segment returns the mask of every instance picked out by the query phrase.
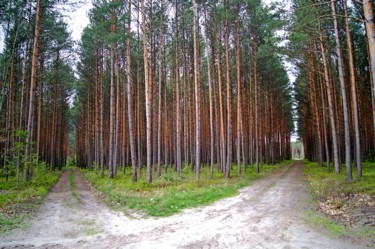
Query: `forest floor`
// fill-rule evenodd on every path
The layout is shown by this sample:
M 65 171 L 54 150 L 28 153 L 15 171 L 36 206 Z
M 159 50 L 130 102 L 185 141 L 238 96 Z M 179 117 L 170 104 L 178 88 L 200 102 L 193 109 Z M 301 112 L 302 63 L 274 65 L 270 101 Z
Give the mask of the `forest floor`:
M 84 179 L 81 173 L 74 169 L 66 170 L 51 191 L 45 198 L 45 202 L 35 215 L 31 218 L 28 226 L 14 230 L 0 236 L 0 248 L 158 248 L 305 248 L 367 248 L 366 242 L 352 242 L 344 238 L 333 235 L 306 222 L 307 216 L 312 207 L 311 197 L 307 189 L 303 173 L 302 162 L 296 161 L 288 166 L 283 167 L 248 187 L 241 189 L 237 196 L 221 200 L 207 206 L 185 210 L 181 213 L 165 218 L 130 218 L 122 213 L 111 210 L 104 204 L 99 195 Z

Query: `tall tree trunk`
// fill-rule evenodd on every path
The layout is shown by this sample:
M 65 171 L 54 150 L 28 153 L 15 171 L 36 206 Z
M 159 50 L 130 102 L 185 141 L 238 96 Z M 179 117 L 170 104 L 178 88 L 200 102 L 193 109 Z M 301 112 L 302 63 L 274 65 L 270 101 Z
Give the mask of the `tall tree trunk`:
M 225 144 L 224 117 L 224 112 L 223 93 L 222 72 L 221 60 L 221 56 L 220 45 L 221 47 L 220 40 L 220 31 L 217 35 L 217 40 L 216 45 L 218 46 L 217 53 L 218 76 L 219 92 L 219 102 L 220 122 L 220 138 L 221 158 L 221 170 L 224 172 L 225 167 L 226 163 L 226 148 Z
M 375 23 L 373 0 L 363 0 L 363 9 L 364 13 L 365 21 L 366 32 L 368 40 L 369 53 L 371 68 L 372 81 L 373 87 L 372 86 L 373 92 L 374 97 L 375 95 Z M 375 109 L 375 105 L 373 105 L 372 108 Z M 375 121 L 374 123 L 374 131 L 375 129 Z
M 41 76 L 39 80 L 39 89 L 38 106 L 38 110 L 37 121 L 38 119 L 37 128 L 36 146 L 36 150 L 37 156 L 36 155 L 37 160 L 40 160 L 41 152 L 40 146 L 41 144 L 41 133 L 43 121 L 42 119 L 43 109 L 43 79 L 44 59 L 44 55 L 42 55 L 41 58 L 40 64 L 41 72 Z
M 184 100 L 183 122 L 184 126 L 184 158 L 184 164 L 186 168 L 189 162 L 189 130 L 189 117 L 190 91 L 190 86 L 188 78 L 189 78 L 189 71 L 187 68 L 187 57 L 188 51 L 187 53 L 186 36 L 186 31 L 184 28 L 183 33 L 183 68 Z M 182 18 L 182 25 L 185 26 L 184 23 L 184 18 Z
M 104 176 L 104 88 L 103 84 L 104 76 L 104 66 L 103 59 L 104 61 L 103 54 L 103 48 L 101 48 L 100 53 L 100 102 L 100 136 L 99 140 L 100 140 L 99 144 L 100 148 L 99 151 L 100 155 L 100 159 L 101 175 Z
M 133 94 L 132 87 L 131 66 L 131 47 L 130 43 L 131 25 L 131 1 L 129 1 L 128 6 L 129 15 L 128 20 L 128 28 L 127 49 L 127 80 L 128 86 L 127 84 L 128 108 L 128 117 L 129 131 L 131 156 L 132 170 L 132 181 L 135 182 L 137 181 L 136 157 L 135 148 L 134 130 L 133 125 L 133 107 L 132 92 Z
M 324 90 L 324 82 L 323 84 L 321 69 L 319 61 L 318 50 L 316 43 L 317 42 L 314 42 L 314 46 L 316 59 L 317 62 L 319 82 L 319 86 L 321 98 L 322 106 L 323 126 L 324 143 L 326 159 L 326 166 L 328 171 L 330 171 L 330 159 L 328 141 L 327 123 L 326 120 L 326 108 Z
M 160 19 L 159 50 L 159 76 L 158 97 L 158 119 L 157 150 L 158 156 L 157 154 L 158 159 L 157 168 L 157 175 L 159 179 L 161 176 L 161 168 L 160 170 L 161 164 L 161 124 L 162 102 L 162 93 L 163 71 L 163 59 L 162 55 L 164 43 L 163 45 L 163 0 L 161 0 L 160 3 Z
M 179 32 L 178 27 L 178 11 L 177 0 L 176 0 L 175 4 L 176 2 L 175 9 L 176 7 L 175 16 L 175 23 L 176 27 L 175 46 L 176 51 L 175 58 L 175 64 L 176 62 L 175 69 L 176 99 L 176 154 L 177 152 L 176 159 L 177 172 L 179 176 L 181 173 L 181 123 L 180 98 L 179 67 L 179 53 L 178 40 L 179 42 L 178 35 Z
M 319 32 L 320 44 L 322 56 L 324 71 L 325 81 L 327 90 L 328 104 L 329 113 L 331 124 L 332 141 L 333 145 L 334 163 L 336 173 L 338 174 L 340 171 L 339 159 L 338 152 L 337 135 L 335 119 L 334 104 L 330 82 L 328 71 L 327 63 L 326 59 L 325 50 L 322 33 L 320 29 L 320 20 L 319 23 Z
M 354 117 L 355 139 L 355 159 L 357 170 L 357 176 L 360 177 L 362 176 L 361 155 L 361 147 L 360 138 L 359 123 L 358 104 L 357 100 L 358 98 L 357 93 L 357 89 L 356 91 L 357 85 L 355 71 L 353 51 L 353 47 L 352 45 L 349 24 L 347 6 L 347 1 L 343 0 L 345 16 L 345 23 L 346 35 L 348 47 L 349 67 L 351 88 L 352 98 L 352 104 Z M 374 32 L 373 39 L 374 39 L 375 34 Z M 373 27 L 374 29 L 374 22 Z
M 30 20 L 31 16 L 31 5 L 29 2 L 28 17 L 27 33 L 26 38 L 26 45 L 24 55 L 23 67 L 22 72 L 22 85 L 21 90 L 20 109 L 19 126 L 22 130 L 23 126 L 23 122 L 24 104 L 24 97 L 26 85 L 27 71 L 29 51 L 30 39 L 30 28 L 31 24 Z M 1 112 L 1 108 L 0 106 L 0 110 Z
M 26 147 L 25 151 L 26 157 L 30 156 L 31 143 L 33 135 L 34 107 L 35 96 L 35 92 L 37 77 L 36 73 L 37 73 L 38 46 L 39 32 L 39 25 L 40 15 L 42 6 L 42 0 L 37 0 L 37 6 L 35 20 L 34 42 L 33 49 L 32 63 L 31 78 L 30 89 L 29 106 L 28 117 L 27 130 L 28 134 L 26 142 Z M 25 168 L 24 176 L 24 180 L 28 182 L 30 175 L 30 167 L 28 162 Z M 31 158 L 26 159 L 29 161 Z
M 140 46 L 140 28 L 141 24 L 140 19 L 140 3 L 138 0 L 137 9 L 138 7 L 137 16 L 137 52 L 138 50 L 137 57 L 137 83 L 136 81 L 137 89 L 137 161 L 138 163 L 139 175 L 141 174 L 142 164 L 142 152 L 141 135 L 142 129 L 143 127 L 141 121 L 141 103 L 140 98 L 141 100 L 140 70 L 140 63 L 141 59 L 140 52 L 141 51 Z
M 256 168 L 256 172 L 259 173 L 260 172 L 259 163 L 259 128 L 258 123 L 259 125 L 258 118 L 258 104 L 259 106 L 258 99 L 258 94 L 259 90 L 258 88 L 257 69 L 257 45 L 255 39 L 253 42 L 253 60 L 254 67 L 253 65 L 254 75 L 254 97 L 255 111 L 254 109 L 255 117 L 255 124 L 254 122 L 255 130 L 255 152 Z
M 227 161 L 225 173 L 226 178 L 230 178 L 230 172 L 232 164 L 232 89 L 230 76 L 229 47 L 229 26 L 228 13 L 229 5 L 228 0 L 226 2 L 226 10 L 225 31 L 225 37 L 226 59 L 226 69 L 227 91 Z
M 114 77 L 115 63 L 114 58 L 115 48 L 115 44 L 112 40 L 110 46 L 110 108 L 109 135 L 109 146 L 108 157 L 109 161 L 108 165 L 109 171 L 109 178 L 113 178 L 114 176 L 114 166 L 113 162 L 114 148 L 115 123 L 115 86 Z M 114 35 L 115 31 L 115 14 L 113 9 L 112 11 L 112 12 L 111 34 Z
M 114 139 L 115 139 L 114 143 L 113 162 L 113 174 L 116 175 L 117 171 L 118 150 L 119 140 L 120 119 L 120 73 L 119 54 L 117 44 L 115 48 L 116 50 L 116 55 L 115 53 L 116 59 L 116 65 L 115 63 L 116 69 L 116 110 L 115 114 L 116 118 L 115 123 L 115 135 Z
M 60 83 L 58 79 L 59 75 L 60 51 L 57 52 L 56 65 L 56 71 L 57 77 L 54 83 L 54 88 L 53 93 L 54 91 L 53 104 L 52 122 L 51 133 L 50 156 L 50 169 L 52 172 L 55 168 L 56 155 L 57 139 L 57 119 L 58 111 L 57 113 L 58 107 L 58 102 L 57 104 L 58 94 L 58 87 L 59 83 Z M 88 106 L 90 104 L 89 100 L 88 102 Z M 91 162 L 90 159 L 89 162 Z M 88 166 L 91 167 L 91 165 Z M 90 110 L 89 108 L 88 111 Z
M 214 137 L 213 116 L 213 101 L 211 73 L 211 67 L 210 69 L 211 64 L 210 59 L 210 51 L 208 39 L 207 24 L 206 15 L 207 17 L 206 9 L 206 5 L 204 5 L 204 19 L 205 39 L 206 58 L 207 60 L 207 73 L 208 77 L 209 93 L 209 111 L 210 111 L 209 115 L 210 135 L 210 177 L 213 178 L 213 174 L 214 156 Z
M 352 182 L 351 161 L 350 135 L 349 119 L 346 88 L 344 78 L 344 64 L 341 46 L 340 42 L 338 26 L 336 8 L 336 2 L 332 1 L 331 4 L 332 11 L 334 24 L 336 44 L 336 52 L 338 56 L 338 63 L 339 79 L 341 91 L 343 108 L 344 119 L 345 141 L 345 156 L 347 180 L 348 182 Z
M 317 88 L 319 88 L 316 83 L 315 79 L 314 70 L 314 65 L 313 54 L 312 50 L 311 41 L 309 43 L 309 69 L 310 87 L 312 94 L 311 99 L 313 103 L 312 103 L 314 110 L 316 125 L 318 134 L 318 158 L 320 166 L 323 166 L 323 159 L 322 140 L 321 124 L 320 117 L 320 112 L 318 108 L 318 97 Z
M 13 123 L 14 117 L 15 106 L 14 105 L 16 94 L 15 84 L 16 84 L 15 74 L 16 64 L 15 62 L 17 54 L 16 47 L 16 41 L 18 34 L 18 20 L 16 20 L 15 29 L 16 31 L 14 35 L 14 40 L 12 46 L 11 56 L 10 61 L 10 74 L 8 86 L 7 102 L 6 117 L 6 121 L 5 125 L 6 129 L 6 138 L 4 152 L 4 169 L 6 177 L 6 181 L 8 181 L 9 175 L 9 167 L 8 160 L 12 160 L 12 156 L 11 147 L 13 143 L 14 131 Z
M 198 78 L 198 67 L 197 48 L 197 26 L 196 22 L 197 14 L 197 9 L 196 2 L 197 1 L 193 0 L 193 9 L 194 13 L 193 18 L 193 33 L 194 41 L 193 39 L 194 55 L 194 82 L 195 98 L 195 102 L 196 128 L 195 126 L 196 132 L 195 158 L 196 179 L 197 178 L 198 179 L 200 175 L 200 150 L 201 146 L 200 141 L 200 117 L 199 104 L 200 100 L 199 99 Z
M 100 110 L 99 98 L 100 100 L 99 91 L 100 93 L 99 86 L 99 51 L 97 43 L 96 42 L 95 57 L 95 159 L 96 163 L 100 166 L 100 119 L 99 112 L 100 114 L 99 108 Z
M 239 6 L 238 4 L 237 11 L 236 32 L 236 63 L 237 85 L 237 159 L 238 175 L 242 174 L 241 173 L 241 152 L 242 122 L 242 108 L 241 101 L 242 103 L 241 76 L 241 72 L 240 70 L 241 64 L 240 49 L 241 51 L 240 42 L 240 29 L 239 10 Z
M 156 91 L 155 84 L 155 66 L 154 57 L 155 59 L 154 53 L 155 49 L 153 31 L 154 30 L 153 25 L 153 2 L 152 0 L 148 2 L 150 5 L 148 9 L 149 9 L 149 18 L 148 29 L 150 34 L 148 40 L 149 38 L 149 51 L 150 49 L 149 56 L 149 85 L 150 89 L 151 121 L 151 155 L 152 159 L 151 168 L 156 162 L 156 138 L 155 125 L 152 125 L 157 122 L 153 118 L 156 117 L 153 103 L 154 103 L 155 99 L 154 99 L 156 94 L 155 89 Z
M 148 60 L 147 46 L 146 25 L 145 11 L 144 0 L 141 0 L 141 4 L 142 26 L 143 49 L 144 70 L 145 84 L 145 91 L 146 113 L 146 134 L 147 166 L 147 174 L 146 179 L 148 183 L 152 183 L 152 147 L 151 138 L 152 134 L 151 133 L 152 127 L 151 106 L 152 90 L 149 83 Z
M 27 83 L 26 84 L 27 70 L 29 52 L 30 38 L 30 37 L 29 33 L 31 24 L 30 20 L 31 16 L 31 5 L 29 2 L 28 15 L 28 23 L 27 27 L 26 44 L 24 55 L 23 67 L 22 72 L 22 82 L 20 104 L 19 124 L 19 128 L 23 130 L 24 124 L 23 125 L 24 104 L 24 98 L 25 90 Z M 19 182 L 20 164 L 20 154 L 17 158 L 16 167 L 16 173 L 17 187 L 19 186 Z M 1 106 L 0 108 L 0 113 L 1 111 Z M 19 138 L 19 142 L 20 140 L 22 138 Z

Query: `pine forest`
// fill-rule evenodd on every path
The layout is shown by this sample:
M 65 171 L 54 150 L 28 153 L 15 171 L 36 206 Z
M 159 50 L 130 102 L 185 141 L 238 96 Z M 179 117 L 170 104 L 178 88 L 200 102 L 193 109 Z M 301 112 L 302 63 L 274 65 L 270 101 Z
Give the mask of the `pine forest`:
M 309 166 L 335 178 L 341 176 L 347 189 L 359 185 L 374 201 L 375 151 L 375 31 L 374 2 L 370 0 L 300 0 L 278 1 L 246 0 L 94 0 L 90 1 L 60 0 L 1 0 L 0 5 L 0 22 L 3 47 L 0 54 L 0 193 L 9 202 L 8 189 L 19 189 L 36 184 L 53 172 L 69 171 L 74 192 L 74 175 L 78 179 L 77 169 L 102 193 L 112 192 L 109 202 L 122 204 L 125 197 L 116 197 L 113 191 L 125 181 L 128 191 L 151 191 L 152 186 L 160 188 L 189 182 L 200 187 L 207 182 L 212 187 L 218 178 L 227 183 L 248 177 L 259 178 L 275 165 L 305 165 L 305 176 L 309 178 Z M 77 10 L 86 4 L 93 4 L 87 14 L 89 23 L 82 31 L 80 40 L 73 39 L 67 13 Z M 2 212 L 8 204 L 2 204 L 0 196 L 0 225 Z M 316 184 L 325 185 L 324 179 L 317 177 Z M 334 191 L 333 179 L 326 193 Z M 367 219 L 375 225 L 374 212 Z M 305 160 L 294 161 L 302 154 Z

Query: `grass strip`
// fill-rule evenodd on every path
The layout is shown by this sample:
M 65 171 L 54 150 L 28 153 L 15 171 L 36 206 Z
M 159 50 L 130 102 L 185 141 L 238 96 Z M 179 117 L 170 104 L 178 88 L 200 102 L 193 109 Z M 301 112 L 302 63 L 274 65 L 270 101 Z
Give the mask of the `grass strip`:
M 354 178 L 351 183 L 347 182 L 346 179 L 345 165 L 343 163 L 341 172 L 337 175 L 334 171 L 328 172 L 325 166 L 321 167 L 318 163 L 305 160 L 304 163 L 304 172 L 310 191 L 313 196 L 313 201 L 316 205 L 321 200 L 333 196 L 357 194 L 375 195 L 375 163 L 371 162 L 363 162 L 362 165 L 363 174 L 361 178 L 356 177 L 357 173 L 356 168 L 353 168 L 353 174 Z M 314 212 L 310 212 L 306 216 L 306 220 L 310 223 L 317 225 L 326 229 L 335 235 L 344 236 L 354 239 L 360 239 L 373 240 L 375 237 L 375 229 L 372 227 L 353 227 L 344 225 L 334 221 L 329 216 Z
M 136 183 L 131 183 L 131 173 L 129 169 L 126 173 L 119 172 L 112 180 L 106 177 L 102 177 L 99 171 L 94 171 L 82 170 L 83 175 L 97 190 L 106 196 L 107 203 L 112 207 L 119 210 L 124 210 L 131 209 L 139 211 L 149 216 L 164 217 L 175 214 L 186 208 L 190 208 L 208 204 L 224 198 L 236 195 L 239 189 L 249 185 L 256 180 L 261 178 L 289 162 L 276 165 L 263 165 L 261 173 L 257 174 L 254 168 L 248 168 L 246 173 L 244 173 L 240 176 L 236 176 L 237 166 L 233 164 L 231 175 L 234 176 L 226 180 L 222 173 L 215 171 L 213 179 L 210 178 L 208 167 L 202 168 L 200 180 L 195 180 L 195 173 L 191 171 L 191 167 L 185 167 L 179 177 L 173 170 L 170 170 L 159 179 L 154 179 L 153 183 L 149 184 L 145 181 L 144 171 Z
M 334 171 L 328 172 L 325 166 L 320 167 L 318 163 L 305 160 L 304 163 L 304 173 L 308 182 L 309 186 L 314 194 L 316 198 L 322 197 L 326 195 L 339 194 L 351 194 L 360 193 L 374 195 L 375 193 L 375 163 L 367 162 L 362 162 L 362 177 L 358 179 L 356 168 L 353 168 L 353 182 L 349 183 L 346 180 L 345 164 L 343 164 L 340 174 L 336 174 Z
M 19 187 L 17 189 L 16 177 L 12 174 L 6 182 L 4 178 L 0 178 L 0 233 L 2 233 L 23 225 L 22 221 L 29 216 L 30 213 L 41 204 L 43 199 L 47 194 L 49 190 L 57 181 L 61 173 L 60 171 L 54 171 L 52 172 L 48 170 L 46 165 L 41 165 L 34 169 L 33 176 L 29 182 L 20 181 Z
M 72 194 L 73 198 L 79 202 L 80 200 L 77 194 L 76 189 L 75 178 L 75 174 L 73 169 L 70 169 L 69 179 L 70 181 L 70 190 Z
M 308 216 L 307 214 L 306 217 L 307 222 L 317 226 L 325 228 L 327 230 L 334 235 L 339 236 L 343 236 L 349 238 L 363 240 L 373 240 L 375 235 L 375 229 L 371 227 L 354 227 L 356 228 L 345 226 L 341 224 L 333 222 L 330 218 L 321 214 L 316 213 L 312 212 L 308 212 Z

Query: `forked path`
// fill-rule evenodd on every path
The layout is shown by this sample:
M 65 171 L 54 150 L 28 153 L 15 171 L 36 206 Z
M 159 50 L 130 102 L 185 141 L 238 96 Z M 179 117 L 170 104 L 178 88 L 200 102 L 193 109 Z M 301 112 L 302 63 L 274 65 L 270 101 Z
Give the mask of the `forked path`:
M 224 199 L 208 206 L 186 210 L 180 214 L 165 218 L 132 219 L 109 209 L 99 201 L 94 191 L 92 191 L 79 172 L 75 171 L 76 190 L 71 193 L 69 179 L 69 171 L 64 172 L 60 179 L 45 199 L 45 203 L 40 209 L 27 228 L 17 230 L 7 235 L 0 235 L 0 248 L 152 248 L 305 248 L 364 248 L 313 229 L 304 222 L 304 217 L 309 207 L 309 196 L 304 182 L 301 163 L 295 162 L 288 166 L 280 169 L 249 187 L 243 188 L 237 196 Z

